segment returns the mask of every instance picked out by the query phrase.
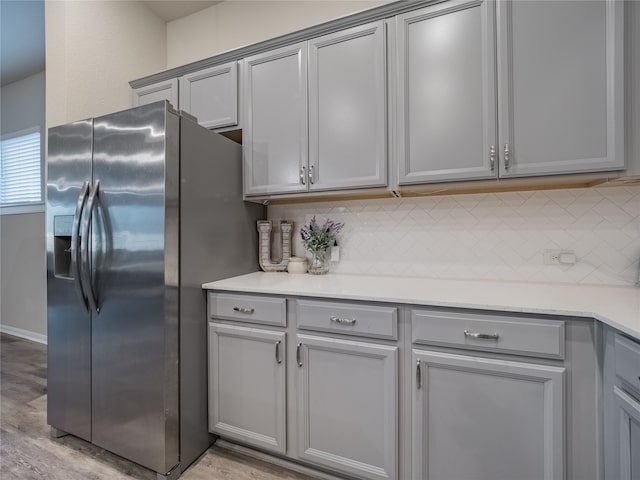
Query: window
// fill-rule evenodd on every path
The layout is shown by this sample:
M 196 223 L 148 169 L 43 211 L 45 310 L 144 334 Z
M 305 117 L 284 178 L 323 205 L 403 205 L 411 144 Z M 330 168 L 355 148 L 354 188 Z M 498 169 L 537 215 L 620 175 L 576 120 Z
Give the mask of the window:
M 0 208 L 38 204 L 42 204 L 42 185 L 41 138 L 39 129 L 32 129 L 3 137 L 0 141 Z

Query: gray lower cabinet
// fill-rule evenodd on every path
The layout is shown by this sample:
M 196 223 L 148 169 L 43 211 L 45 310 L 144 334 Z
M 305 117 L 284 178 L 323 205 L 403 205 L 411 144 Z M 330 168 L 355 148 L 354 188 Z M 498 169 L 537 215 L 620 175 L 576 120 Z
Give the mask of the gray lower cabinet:
M 617 443 L 618 449 L 617 462 L 618 478 L 621 480 L 640 480 L 640 399 L 635 398 L 618 387 L 614 387 L 614 430 L 617 435 Z
M 230 439 L 268 451 L 284 454 L 286 450 L 285 434 L 286 430 L 285 374 L 286 354 L 285 333 L 241 326 L 219 324 L 209 322 L 209 430 Z
M 144 105 L 163 100 L 168 100 L 174 108 L 179 109 L 178 99 L 178 79 L 171 79 L 143 87 L 132 89 L 131 100 L 132 107 Z
M 640 480 L 640 343 L 623 336 L 608 327 L 606 334 L 604 369 L 605 406 L 604 413 L 605 441 L 605 478 L 620 480 Z
M 397 383 L 397 347 L 364 342 L 297 334 L 297 393 L 298 397 L 297 448 L 299 458 L 335 471 L 365 479 L 397 479 L 398 438 Z
M 423 350 L 413 350 L 414 379 L 413 398 L 413 439 L 412 479 L 449 480 L 560 480 L 564 478 L 565 466 L 564 431 L 565 427 L 564 397 L 565 368 L 552 366 Z
M 185 111 L 197 118 L 200 125 L 211 129 L 234 126 L 238 124 L 238 77 L 237 73 L 238 67 L 237 62 L 233 61 L 225 64 L 216 66 L 184 75 L 179 79 L 180 93 L 180 109 Z

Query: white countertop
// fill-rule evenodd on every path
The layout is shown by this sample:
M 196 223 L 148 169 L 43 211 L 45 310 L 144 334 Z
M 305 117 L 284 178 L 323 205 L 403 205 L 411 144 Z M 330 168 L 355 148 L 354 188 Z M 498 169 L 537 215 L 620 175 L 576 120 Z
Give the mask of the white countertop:
M 317 297 L 448 307 L 572 316 L 594 318 L 640 340 L 640 287 L 617 287 L 487 281 L 426 279 L 422 278 L 334 274 L 318 275 L 257 272 L 204 284 L 204 289 L 265 294 Z

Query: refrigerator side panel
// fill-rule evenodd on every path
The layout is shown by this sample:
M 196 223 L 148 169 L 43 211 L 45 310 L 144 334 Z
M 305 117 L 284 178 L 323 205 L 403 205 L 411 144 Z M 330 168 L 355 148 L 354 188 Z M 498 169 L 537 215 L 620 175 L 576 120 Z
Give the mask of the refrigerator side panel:
M 242 197 L 242 150 L 240 145 L 220 135 L 209 131 L 187 119 L 181 118 L 180 253 L 180 383 L 181 467 L 186 469 L 211 443 L 211 436 L 208 432 L 207 407 L 207 328 L 206 297 L 201 285 L 206 282 L 258 270 L 256 220 L 267 218 L 264 206 L 243 202 Z
M 77 250 L 72 247 L 75 213 L 84 182 L 91 180 L 92 156 L 92 119 L 50 129 L 48 138 L 46 226 L 47 296 L 47 335 L 48 339 L 47 358 L 48 393 L 47 410 L 47 421 L 52 427 L 90 441 L 91 437 L 91 316 L 85 308 L 77 290 L 78 275 L 73 271 L 71 257 Z
M 178 463 L 177 443 L 167 438 L 168 426 L 172 424 L 177 433 L 177 395 L 167 394 L 176 378 L 178 365 L 168 366 L 166 356 L 178 351 L 177 336 L 177 321 L 170 311 L 177 308 L 177 287 L 168 293 L 165 283 L 169 267 L 177 271 L 177 266 L 165 265 L 165 243 L 173 241 L 166 237 L 167 202 L 177 202 L 177 193 L 167 195 L 165 179 L 171 176 L 177 177 L 178 166 L 166 163 L 166 128 L 167 106 L 164 101 L 94 119 L 93 181 L 100 184 L 96 207 L 93 213 L 93 286 L 98 298 L 99 312 L 94 315 L 93 326 L 92 396 L 93 400 L 92 431 L 93 443 L 162 474 L 166 473 Z

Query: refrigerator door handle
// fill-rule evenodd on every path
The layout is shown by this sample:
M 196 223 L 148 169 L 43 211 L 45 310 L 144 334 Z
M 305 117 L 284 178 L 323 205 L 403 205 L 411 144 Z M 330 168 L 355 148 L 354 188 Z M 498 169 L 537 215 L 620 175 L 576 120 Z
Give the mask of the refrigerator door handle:
M 92 280 L 89 257 L 89 237 L 92 215 L 95 205 L 95 201 L 99 191 L 100 181 L 96 180 L 93 189 L 89 195 L 86 210 L 82 231 L 81 248 L 81 256 L 82 264 L 81 268 L 82 274 L 82 282 L 87 299 L 89 307 L 92 311 L 99 312 L 98 302 L 92 286 Z
M 89 182 L 85 181 L 81 189 L 81 192 L 78 197 L 72 228 L 71 249 L 71 272 L 74 282 L 76 292 L 81 303 L 86 311 L 89 312 L 89 306 L 82 285 L 80 274 L 80 267 L 79 263 L 80 257 L 80 249 L 79 243 L 81 238 L 80 233 L 80 229 L 82 213 L 86 202 L 89 188 Z

